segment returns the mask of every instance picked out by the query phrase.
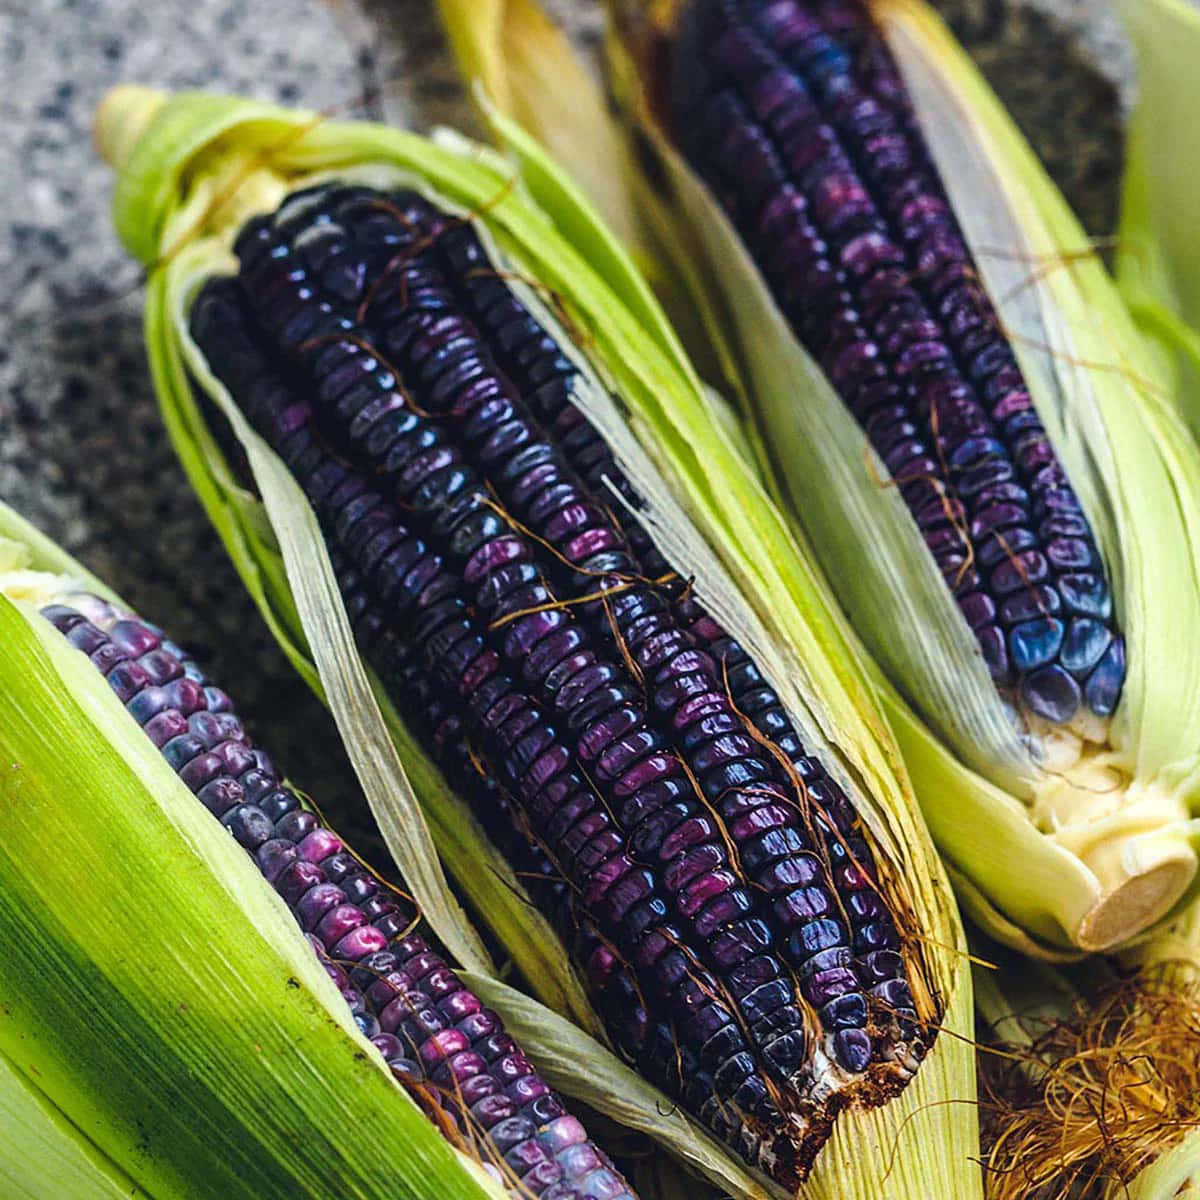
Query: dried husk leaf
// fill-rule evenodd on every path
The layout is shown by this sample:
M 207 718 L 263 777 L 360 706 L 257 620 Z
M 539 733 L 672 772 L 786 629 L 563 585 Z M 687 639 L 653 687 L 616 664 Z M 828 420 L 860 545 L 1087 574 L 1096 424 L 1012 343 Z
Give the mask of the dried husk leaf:
M 417 187 L 449 210 L 473 215 L 499 266 L 552 290 L 587 336 L 577 355 L 584 377 L 578 396 L 649 503 L 647 521 L 680 571 L 698 578 L 701 597 L 753 653 L 778 686 L 802 733 L 869 806 L 864 814 L 879 839 L 888 884 L 908 907 L 921 940 L 922 1005 L 930 1012 L 945 1007 L 942 1035 L 910 1086 L 885 1108 L 842 1116 L 803 1193 L 815 1197 L 842 1195 L 857 1182 L 880 1195 L 969 1197 L 978 1194 L 971 1062 L 969 977 L 949 889 L 910 800 L 887 729 L 875 709 L 850 637 L 824 586 L 713 411 L 675 336 L 618 243 L 534 142 L 513 130 L 516 164 L 450 133 L 430 140 L 364 123 L 323 121 L 308 114 L 227 98 L 180 95 L 153 118 L 118 179 L 116 221 L 126 243 L 151 268 L 146 337 L 165 419 L 190 477 L 267 620 L 310 683 L 319 675 L 325 696 L 355 684 L 354 651 L 344 620 L 323 610 L 335 597 L 313 594 L 300 575 L 328 578 L 328 559 L 310 518 L 279 510 L 304 501 L 291 496 L 189 341 L 184 312 L 201 274 L 228 270 L 230 238 L 249 214 L 274 208 L 284 191 L 330 174 Z M 375 697 L 448 869 L 480 912 L 504 916 L 497 929 L 541 999 L 588 1030 L 598 1024 L 571 984 L 546 990 L 544 981 L 574 978 L 556 942 L 539 931 L 515 881 L 477 870 L 479 855 L 496 855 L 447 788 L 404 732 L 384 696 Z M 651 1133 L 685 1160 L 698 1154 L 690 1127 L 662 1119 L 673 1106 L 649 1089 L 632 1101 L 595 1094 L 594 1078 L 619 1078 L 626 1069 L 598 1044 L 577 1033 L 572 1061 L 556 1079 L 564 1092 L 584 1094 L 602 1110 Z M 237 483 L 205 424 L 184 369 L 184 363 L 230 420 L 249 457 L 268 512 Z M 376 707 L 357 696 L 334 707 L 347 742 L 372 746 L 379 735 Z M 739 1195 L 759 1195 L 764 1184 L 723 1150 L 722 1185 Z M 553 1017 L 524 999 L 516 1012 L 499 1009 L 530 1032 Z M 939 1156 L 890 1154 L 900 1136 L 940 1146 Z M 536 291 L 517 284 L 523 300 L 562 333 Z M 105 109 L 123 122 L 141 106 L 126 95 Z M 392 850 L 407 876 L 409 845 L 393 839 Z M 371 797 L 378 816 L 393 800 L 385 794 Z M 284 524 L 274 540 L 267 530 L 278 515 Z M 101 112 L 101 144 L 112 144 Z M 489 968 L 471 977 L 483 988 Z M 954 1104 L 952 1121 L 937 1104 Z
M 0 946 L 5 969 L 0 977 L 0 1103 L 32 1141 L 6 1136 L 0 1164 L 17 1189 L 28 1188 L 35 1167 L 46 1180 L 62 1178 L 62 1196 L 145 1193 L 157 1197 L 289 1197 L 312 1190 L 353 1197 L 495 1197 L 497 1193 L 422 1114 L 355 1026 L 349 1010 L 286 909 L 247 854 L 196 801 L 92 665 L 31 606 L 40 581 L 64 581 L 112 595 L 11 511 L 0 504 Z M 357 1131 L 369 1128 L 381 1151 L 364 1153 Z M 46 1155 L 14 1166 L 12 1152 Z

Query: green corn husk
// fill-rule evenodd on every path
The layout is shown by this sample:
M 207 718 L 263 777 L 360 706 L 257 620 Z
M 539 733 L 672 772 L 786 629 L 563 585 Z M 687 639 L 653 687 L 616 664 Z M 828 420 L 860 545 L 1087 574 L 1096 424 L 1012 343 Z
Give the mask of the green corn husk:
M 1194 1045 L 1200 1030 L 1200 907 L 1194 904 L 1170 928 L 1115 959 L 1092 959 L 1076 967 L 1034 967 L 1006 957 L 998 947 L 975 945 L 999 970 L 976 969 L 976 1007 L 1004 1055 L 1017 1055 L 1019 1065 L 1005 1069 L 1005 1082 L 1020 1074 L 1031 1088 L 1016 1101 L 1002 1092 L 996 1097 L 1007 1108 L 1009 1145 L 987 1165 L 1013 1174 L 989 1174 L 989 1194 L 1016 1197 L 1032 1178 L 1042 1181 L 1041 1197 L 1085 1195 L 1111 1200 L 1164 1200 L 1200 1196 L 1200 1140 Z M 1177 0 L 1130 0 L 1119 8 L 1139 54 L 1138 101 L 1130 124 L 1121 221 L 1115 256 L 1117 282 L 1162 386 L 1196 433 L 1200 426 L 1200 263 L 1191 184 L 1200 165 L 1200 98 L 1193 76 L 1200 57 L 1200 11 Z M 980 1061 L 986 1075 L 997 1060 L 984 1051 Z M 1044 1139 L 1041 1145 L 1019 1140 L 1033 1129 Z
M 378 765 L 365 789 L 399 868 L 413 882 L 423 820 L 461 891 L 488 918 L 542 1004 L 496 983 L 484 961 L 463 977 L 498 1008 L 550 1083 L 628 1126 L 645 1132 L 726 1192 L 745 1198 L 783 1194 L 742 1166 L 593 1038 L 600 1025 L 551 931 L 523 898 L 521 885 L 418 747 L 358 658 L 314 517 L 301 492 L 207 369 L 187 333 L 187 307 L 204 277 L 231 269 L 230 240 L 248 216 L 273 209 L 286 191 L 331 175 L 414 186 L 449 211 L 472 215 L 499 266 L 554 292 L 586 337 L 572 340 L 533 289 L 518 285 L 522 300 L 578 350 L 604 382 L 588 404 L 649 505 L 648 521 L 683 574 L 696 577 L 699 595 L 772 676 L 803 736 L 871 802 L 864 816 L 874 830 L 890 886 L 913 920 L 926 1007 L 939 1015 L 942 1033 L 909 1087 L 883 1107 L 841 1114 L 802 1194 L 825 1200 L 855 1192 L 899 1200 L 979 1196 L 969 970 L 949 888 L 910 797 L 894 743 L 875 705 L 847 629 L 819 578 L 718 418 L 664 316 L 618 243 L 542 150 L 513 126 L 511 160 L 444 130 L 431 139 L 362 122 L 341 122 L 234 98 L 122 88 L 108 98 L 97 120 L 99 146 L 120 167 L 114 217 L 125 244 L 149 268 L 146 341 L 165 422 L 195 488 L 268 622 L 296 666 L 330 704 L 354 760 Z M 236 481 L 193 392 L 188 371 L 228 420 L 249 461 L 261 501 Z M 454 906 L 412 885 L 438 935 L 457 945 Z M 608 388 L 620 394 L 624 413 L 607 399 Z
M 650 99 L 656 66 L 683 0 L 610 0 L 609 85 L 627 142 L 608 172 L 625 180 L 641 221 L 632 245 L 669 302 L 681 289 L 706 326 L 704 347 L 741 403 L 762 470 L 812 548 L 870 655 L 925 816 L 967 911 L 994 939 L 1052 960 L 1122 945 L 1173 918 L 1197 892 L 1200 791 L 1200 640 L 1200 460 L 1173 408 L 1170 377 L 1142 340 L 1111 280 L 1017 129 L 937 16 L 920 0 L 874 0 L 872 8 L 905 76 L 933 153 L 1052 443 L 1067 469 L 1111 569 L 1117 613 L 1127 638 L 1129 675 L 1106 741 L 1068 771 L 1042 770 L 1016 738 L 975 643 L 901 499 L 859 427 L 789 328 L 717 203 L 668 142 Z M 442 11 L 467 75 L 477 80 L 486 113 L 503 110 L 543 139 L 570 147 L 561 132 L 577 97 L 594 86 L 557 31 L 528 18 L 537 0 L 491 0 L 482 18 L 475 0 L 441 0 Z M 540 57 L 559 68 L 553 95 L 511 87 L 512 63 Z M 576 144 L 566 163 L 593 158 L 605 142 Z
M 1038 1197 L 1095 1196 L 1104 1200 L 1169 1200 L 1200 1195 L 1200 1106 L 1197 1102 L 1195 1040 L 1200 1033 L 1200 909 L 1194 904 L 1171 928 L 1114 960 L 1094 959 L 1073 968 L 1035 967 L 1006 958 L 998 946 L 976 947 L 1001 970 L 976 970 L 976 1008 L 1000 1050 L 980 1055 L 984 1077 L 999 1076 L 996 1087 L 985 1087 L 984 1107 L 994 1100 L 1004 1109 L 1004 1133 L 989 1157 L 989 1193 L 1013 1198 L 1040 1182 Z M 1200 342 L 1195 329 L 1200 313 L 1200 265 L 1191 184 L 1200 162 L 1200 98 L 1193 77 L 1200 54 L 1200 11 L 1176 0 L 1133 0 L 1120 6 L 1139 55 L 1138 102 L 1131 122 L 1116 270 L 1118 285 L 1172 399 L 1196 432 L 1200 401 Z
M 355 1025 L 349 1010 L 285 907 L 247 854 L 193 797 L 93 667 L 34 608 L 44 575 L 111 597 L 109 591 L 6 507 L 0 507 L 0 998 L 0 1191 L 6 1198 L 199 1197 L 289 1198 L 306 1195 L 382 1198 L 498 1197 L 499 1191 L 429 1123 Z
M 118 1200 L 123 1197 L 144 1200 L 146 1193 L 85 1137 L 9 1059 L 0 1056 L 0 1124 L 9 1146 L 22 1148 L 20 1154 L 8 1153 L 0 1161 L 0 1188 L 5 1196 L 18 1200 L 40 1200 L 51 1188 L 54 1195 L 103 1197 L 107 1200 Z
M 1139 72 L 1138 100 L 1131 122 L 1116 261 L 1116 277 L 1131 311 L 1145 337 L 1148 353 L 1156 355 L 1164 377 L 1173 380 L 1172 396 L 1195 436 L 1200 437 L 1200 245 L 1194 197 L 1196 172 L 1200 169 L 1200 95 L 1194 73 L 1200 58 L 1200 10 L 1180 0 L 1123 0 L 1118 9 L 1136 47 Z M 1200 907 L 1194 906 L 1173 928 L 1135 953 L 1140 965 L 1152 971 L 1167 971 L 1177 990 L 1200 1009 Z M 1200 1133 L 1190 1130 L 1130 1185 L 1134 1200 L 1151 1200 L 1159 1196 L 1200 1196 Z
M 1139 80 L 1137 104 L 1131 121 L 1116 262 L 1116 276 L 1133 316 L 1147 337 L 1150 353 L 1157 353 L 1163 377 L 1173 381 L 1172 392 L 1194 433 L 1200 433 L 1200 256 L 1195 181 L 1200 165 L 1200 95 L 1194 74 L 1200 58 L 1200 10 L 1185 0 L 1125 0 L 1119 7 L 1138 54 Z

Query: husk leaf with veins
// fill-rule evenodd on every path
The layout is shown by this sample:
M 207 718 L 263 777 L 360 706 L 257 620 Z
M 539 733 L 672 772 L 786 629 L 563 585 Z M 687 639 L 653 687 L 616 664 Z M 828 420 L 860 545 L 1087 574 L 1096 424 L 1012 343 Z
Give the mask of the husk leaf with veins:
M 101 583 L 0 503 L 0 984 L 0 1191 L 6 1197 L 286 1198 L 309 1194 L 425 1200 L 496 1197 L 499 1193 L 417 1108 L 357 1028 L 344 1001 L 284 906 L 247 854 L 191 795 L 93 666 L 36 612 L 50 596 L 81 589 L 115 599 Z
M 976 970 L 976 1007 L 1004 1052 L 1021 1058 L 1019 1069 L 1042 1088 L 1056 1089 L 1059 1099 L 1078 1087 L 1077 1103 L 1068 1111 L 1026 1107 L 1013 1115 L 1013 1125 L 1058 1139 L 1061 1149 L 1037 1162 L 1050 1181 L 1044 1194 L 1069 1193 L 1065 1147 L 1074 1149 L 1075 1169 L 1091 1180 L 1091 1194 L 1106 1200 L 1163 1200 L 1200 1195 L 1200 1116 L 1194 1078 L 1194 1037 L 1200 1025 L 1200 907 L 1194 904 L 1171 927 L 1113 960 L 1092 960 L 1078 968 L 1036 968 L 1009 961 L 998 971 Z M 1195 217 L 1194 178 L 1200 167 L 1200 94 L 1195 87 L 1195 68 L 1200 59 L 1200 10 L 1182 0 L 1130 0 L 1119 8 L 1139 54 L 1138 101 L 1130 124 L 1121 226 L 1115 255 L 1117 281 L 1159 379 L 1194 431 L 1200 427 L 1200 244 Z M 1121 1113 L 1104 1134 L 1094 1125 L 1080 1085 L 1083 1077 L 1107 1084 L 1109 1096 L 1122 1095 Z M 1012 1171 L 1019 1187 L 1032 1158 L 1027 1146 L 1015 1141 L 996 1165 Z M 1126 1023 L 1119 1041 L 1103 1044 L 1095 1024 L 1113 1005 Z M 1140 1072 L 1139 1086 L 1129 1087 L 1131 1072 Z M 984 958 L 998 958 L 991 947 L 980 949 Z
M 1118 10 L 1133 40 L 1138 60 L 1138 99 L 1131 119 L 1116 260 L 1117 281 L 1145 340 L 1147 353 L 1156 356 L 1164 377 L 1172 380 L 1172 396 L 1195 435 L 1200 436 L 1200 224 L 1194 184 L 1200 165 L 1200 97 L 1195 74 L 1200 57 L 1200 10 L 1185 0 L 1122 0 Z M 1129 1191 L 1135 1200 L 1154 1200 L 1158 1196 L 1200 1195 L 1200 1132 L 1193 1130 L 1137 1177 Z M 1176 962 L 1185 965 L 1181 985 L 1200 1007 L 1200 908 L 1195 906 L 1171 929 L 1136 951 L 1136 960 L 1151 971 Z
M 354 760 L 377 758 L 380 772 L 364 776 L 368 797 L 399 866 L 439 935 L 457 948 L 473 986 L 497 996 L 497 1007 L 556 1085 L 631 1127 L 644 1130 L 727 1192 L 743 1197 L 781 1194 L 748 1171 L 589 1036 L 600 1027 L 554 936 L 466 809 L 408 735 L 394 710 L 360 665 L 315 522 L 299 490 L 210 374 L 187 332 L 187 306 L 203 277 L 231 270 L 230 241 L 248 215 L 273 209 L 287 190 L 332 175 L 415 186 L 448 210 L 471 215 L 500 265 L 555 292 L 586 335 L 575 355 L 591 381 L 579 396 L 649 503 L 647 523 L 682 574 L 696 576 L 701 597 L 771 675 L 802 734 L 869 805 L 863 814 L 877 836 L 885 883 L 908 910 L 921 946 L 917 971 L 925 1014 L 940 1014 L 942 1033 L 909 1087 L 882 1108 L 840 1115 L 804 1189 L 804 1196 L 970 1197 L 978 1195 L 969 971 L 950 892 L 904 781 L 898 753 L 863 679 L 851 637 L 825 588 L 719 419 L 649 289 L 581 196 L 531 139 L 512 128 L 515 162 L 449 133 L 430 139 L 361 122 L 340 122 L 233 98 L 191 94 L 174 97 L 129 87 L 112 94 L 98 117 L 98 143 L 120 165 L 114 217 L 125 244 L 150 268 L 145 336 L 167 427 L 193 483 L 261 610 L 295 665 L 330 703 Z M 457 883 L 478 911 L 485 913 L 540 1000 L 582 1027 L 576 1030 L 531 999 L 506 992 L 458 926 L 459 913 L 439 877 L 419 861 L 422 817 Z M 261 501 L 235 480 L 194 395 L 188 371 L 224 413 L 247 454 Z M 522 300 L 563 333 L 534 290 L 517 285 Z M 910 1143 L 938 1153 L 895 1154 Z
M 979 947 L 982 957 L 999 962 L 1001 970 L 976 969 L 976 1006 L 1004 1052 L 1021 1058 L 1018 1070 L 1058 1100 L 1053 1110 L 1035 1105 L 1015 1114 L 1014 1124 L 1058 1142 L 1058 1149 L 1035 1163 L 1049 1181 L 1039 1195 L 1071 1195 L 1067 1151 L 1075 1155 L 1071 1169 L 1091 1182 L 1085 1194 L 1109 1200 L 1161 1200 L 1200 1195 L 1200 1116 L 1195 1083 L 1195 1038 L 1200 1025 L 1200 907 L 1193 904 L 1175 923 L 1113 960 L 1092 959 L 1074 968 L 1033 967 L 1007 958 L 994 947 Z M 1200 93 L 1195 86 L 1195 68 L 1200 59 L 1200 10 L 1182 0 L 1131 0 L 1119 6 L 1139 54 L 1138 102 L 1132 118 L 1116 264 L 1118 284 L 1144 340 L 1143 349 L 1163 386 L 1195 431 L 1200 408 L 1200 239 L 1195 218 L 1194 179 L 1200 167 Z M 1011 1171 L 1019 1189 L 1034 1158 L 1027 1143 L 1014 1142 L 996 1165 Z M 1118 1037 L 1105 1043 L 1099 1021 L 1113 1011 L 1123 1022 Z M 1111 1124 L 1101 1130 L 1094 1118 L 1104 1108 Z M 1062 1109 L 1062 1097 L 1074 1094 L 1075 1104 Z M 998 1189 L 1008 1181 L 994 1176 Z
M 1163 374 L 1174 379 L 1173 394 L 1194 432 L 1200 432 L 1200 224 L 1194 186 L 1200 166 L 1200 97 L 1195 68 L 1200 59 L 1200 10 L 1187 0 L 1123 0 L 1118 8 L 1134 42 L 1139 68 L 1137 101 L 1130 125 L 1116 264 L 1117 279 L 1136 321 L 1147 336 L 1148 350 L 1159 355 Z
M 1110 567 L 1119 621 L 1127 636 L 1129 671 L 1122 700 L 1104 739 L 1082 752 L 1072 738 L 1041 737 L 1048 767 L 1044 771 L 1017 737 L 974 641 L 914 524 L 858 425 L 793 334 L 715 200 L 670 144 L 650 98 L 681 0 L 610 0 L 609 86 L 639 169 L 623 174 L 641 216 L 634 252 L 656 261 L 651 277 L 672 279 L 704 318 L 708 346 L 750 421 L 752 442 L 771 489 L 792 512 L 879 671 L 879 683 L 926 818 L 970 914 L 998 940 L 1053 959 L 1123 944 L 1178 912 L 1197 891 L 1200 791 L 1200 640 L 1191 635 L 1200 624 L 1200 461 L 1177 416 L 1159 355 L 1148 352 L 1110 278 L 1012 122 L 936 15 L 918 0 L 877 0 L 872 6 L 902 72 L 985 285 L 1007 330 L 1051 442 L 1067 470 Z M 510 117 L 559 146 L 576 95 L 592 86 L 587 74 L 527 12 L 535 0 L 489 0 L 486 20 L 463 0 L 441 0 L 444 17 L 501 140 L 510 136 Z M 555 101 L 508 88 L 510 64 L 536 52 L 563 64 Z M 600 143 L 576 145 L 568 166 L 603 149 Z

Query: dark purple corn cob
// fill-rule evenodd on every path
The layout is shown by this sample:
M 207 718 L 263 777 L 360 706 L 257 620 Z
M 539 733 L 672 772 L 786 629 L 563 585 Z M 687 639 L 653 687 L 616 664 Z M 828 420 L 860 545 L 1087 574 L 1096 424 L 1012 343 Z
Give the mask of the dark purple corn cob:
M 744 652 L 694 603 L 639 523 L 614 500 L 640 503 L 597 432 L 571 400 L 577 369 L 554 337 L 519 303 L 466 222 L 446 216 L 412 192 L 384 193 L 332 183 L 292 195 L 274 216 L 252 220 L 237 239 L 238 277 L 209 282 L 192 308 L 191 333 L 221 380 L 302 484 L 325 533 L 356 636 L 419 738 L 518 868 L 548 880 L 532 889 L 579 963 L 616 1047 L 742 1153 L 787 1184 L 799 1179 L 844 1103 L 882 1101 L 908 1078 L 923 1050 L 896 924 L 877 889 L 872 855 L 849 801 L 799 742 L 776 697 Z
M 532 718 L 526 699 L 504 722 L 520 717 L 523 739 L 552 772 L 559 770 L 559 748 L 577 756 L 598 785 L 609 820 L 587 830 L 588 890 L 597 900 L 621 880 L 633 891 L 619 901 L 627 925 L 630 904 L 644 957 L 668 956 L 681 935 L 647 928 L 659 915 L 651 899 L 652 881 L 629 860 L 622 843 L 651 839 L 666 867 L 661 878 L 676 920 L 690 924 L 707 953 L 703 965 L 717 972 L 752 1032 L 762 1036 L 767 1063 L 782 1081 L 803 1071 L 806 1049 L 801 1012 L 788 1002 L 791 990 L 770 950 L 770 932 L 753 914 L 753 899 L 738 878 L 719 829 L 667 739 L 649 725 L 639 687 L 616 660 L 605 658 L 589 628 L 559 602 L 538 561 L 537 547 L 498 512 L 486 483 L 447 430 L 409 404 L 397 381 L 362 344 L 364 336 L 329 304 L 307 302 L 321 287 L 284 255 L 273 255 L 298 210 L 306 220 L 314 198 L 305 195 L 280 212 L 277 229 L 265 223 L 242 234 L 243 280 L 254 310 L 286 349 L 301 328 L 297 356 L 311 373 L 324 428 L 342 432 L 343 449 L 392 486 L 402 508 L 415 511 L 428 536 L 446 538 L 447 556 L 476 608 L 503 626 L 502 652 L 543 700 L 560 715 L 574 744 L 552 748 L 548 732 L 536 735 L 524 723 Z M 418 264 L 397 274 L 402 295 L 392 297 L 390 286 L 378 290 L 378 301 L 416 315 L 419 323 L 396 334 L 398 356 L 421 389 L 422 406 L 454 399 L 469 426 L 464 441 L 498 444 L 501 475 L 511 439 L 525 433 L 512 411 L 512 387 L 472 351 L 487 354 L 476 333 L 453 311 L 453 299 Z M 533 498 L 546 498 L 571 539 L 625 565 L 614 531 L 586 524 L 595 507 L 559 472 Z M 491 671 L 499 664 L 479 639 L 469 639 L 472 671 Z M 295 316 L 270 319 L 298 305 L 308 320 L 298 327 Z M 411 225 L 392 217 L 390 228 L 408 238 Z M 351 191 L 343 208 L 365 205 L 358 193 Z M 770 1008 L 763 1012 L 763 985 L 772 985 Z M 630 599 L 616 591 L 615 606 Z M 576 794 L 590 793 L 579 779 Z
M 691 920 L 709 950 L 708 964 L 720 974 L 779 1078 L 794 1078 L 807 1053 L 802 1016 L 770 954 L 773 939 L 729 858 L 732 849 L 747 867 L 752 885 L 772 896 L 784 954 L 800 972 L 800 989 L 834 1035 L 836 1052 L 845 1067 L 861 1071 L 870 1059 L 867 1003 L 849 966 L 831 963 L 813 970 L 808 925 L 836 914 L 836 902 L 778 766 L 747 733 L 717 681 L 714 663 L 674 621 L 667 599 L 637 578 L 639 568 L 610 517 L 582 488 L 552 442 L 542 435 L 433 263 L 420 254 L 389 275 L 386 268 L 398 244 L 415 241 L 422 228 L 408 211 L 393 216 L 357 191 L 295 197 L 274 220 L 245 231 L 239 243 L 244 283 L 255 313 L 280 313 L 267 330 L 311 370 L 319 411 L 348 454 L 398 486 L 400 504 L 432 514 L 434 532 L 450 523 L 473 539 L 457 557 L 467 582 L 480 577 L 474 603 L 508 624 L 504 649 L 573 729 L 589 723 L 573 749 L 594 775 L 619 824 L 633 837 L 648 824 L 673 860 L 662 876 L 680 917 Z M 586 613 L 561 611 L 532 545 L 501 520 L 474 467 L 505 503 L 558 557 L 560 591 L 605 593 L 603 633 L 618 636 L 664 723 L 681 744 L 705 794 L 649 721 L 643 701 L 612 661 L 598 657 Z M 356 277 L 373 281 L 360 302 L 373 322 L 348 328 L 355 311 L 343 298 L 344 271 L 329 285 L 302 258 L 315 206 L 330 209 L 362 242 L 361 256 L 381 243 L 374 265 L 367 257 Z M 573 704 L 548 684 L 565 666 L 592 678 Z M 407 405 L 390 371 L 397 368 L 419 391 L 426 416 Z M 363 342 L 377 336 L 392 368 L 381 374 L 378 359 Z M 398 437 L 392 417 L 404 406 L 404 433 Z M 288 243 L 297 225 L 299 254 Z M 449 417 L 450 429 L 433 422 L 437 415 Z
M 1124 677 L 1124 641 L 1114 623 L 1110 587 L 1090 527 L 1042 425 L 1000 323 L 983 289 L 890 54 L 862 0 L 690 0 L 672 50 L 668 108 L 682 149 L 731 217 L 800 340 L 817 359 L 887 465 L 976 638 L 997 686 L 1037 717 L 1064 724 L 1082 710 L 1106 719 L 1116 707 Z
M 498 1017 L 480 1003 L 418 931 L 419 915 L 407 898 L 383 886 L 283 781 L 268 758 L 252 744 L 225 695 L 209 683 L 195 663 L 157 629 L 92 597 L 73 597 L 42 612 L 70 642 L 88 656 L 183 781 L 253 857 L 289 907 L 352 1010 L 358 1026 L 427 1109 L 440 1111 L 473 1139 L 481 1136 L 492 1163 L 520 1194 L 551 1200 L 634 1200 L 626 1185 L 506 1034 Z
M 685 935 L 666 921 L 666 906 L 655 893 L 653 873 L 631 861 L 613 832 L 611 816 L 578 771 L 541 710 L 500 671 L 500 656 L 488 647 L 461 598 L 464 586 L 370 486 L 322 448 L 310 406 L 292 393 L 248 340 L 235 285 L 219 281 L 208 287 L 193 312 L 193 333 L 249 413 L 300 479 L 336 547 L 344 583 L 350 584 L 357 629 L 370 614 L 354 599 L 364 578 L 372 582 L 371 604 L 386 607 L 393 620 L 391 654 L 398 653 L 398 629 L 405 630 L 439 691 L 462 705 L 465 718 L 507 793 L 522 805 L 526 823 L 588 904 L 589 916 L 625 945 L 646 995 L 674 1015 L 682 1036 L 692 1036 L 712 1070 L 720 1102 L 763 1127 L 787 1128 L 713 977 L 684 955 Z M 343 556 L 351 561 L 354 578 L 346 578 Z M 489 814 L 484 824 L 493 824 L 501 815 Z

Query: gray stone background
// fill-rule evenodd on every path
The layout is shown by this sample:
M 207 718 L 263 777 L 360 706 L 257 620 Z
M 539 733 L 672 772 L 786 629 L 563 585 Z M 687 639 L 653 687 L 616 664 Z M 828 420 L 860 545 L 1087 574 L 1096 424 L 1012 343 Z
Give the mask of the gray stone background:
M 344 759 L 330 722 L 291 672 L 251 606 L 174 458 L 158 419 L 141 347 L 139 272 L 117 243 L 109 219 L 111 174 L 93 153 L 89 133 L 92 112 L 108 86 L 124 81 L 231 90 L 308 106 L 351 111 L 356 97 L 377 89 L 371 114 L 422 126 L 436 121 L 470 126 L 470 117 L 440 35 L 432 0 L 193 0 L 148 4 L 138 0 L 0 0 L 0 468 L 0 495 L 203 657 L 284 768 L 335 810 L 348 787 Z M 1010 104 L 1095 235 L 1112 232 L 1121 155 L 1121 114 L 1131 95 L 1130 57 L 1102 0 L 942 0 L 941 6 Z M 584 44 L 596 41 L 599 7 L 590 0 L 559 0 L 556 8 Z

